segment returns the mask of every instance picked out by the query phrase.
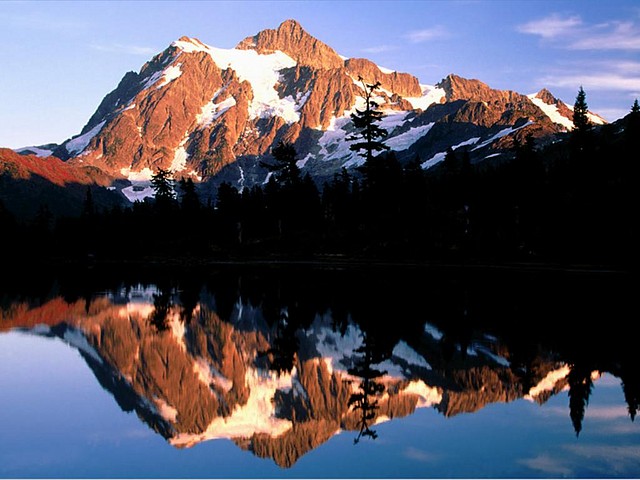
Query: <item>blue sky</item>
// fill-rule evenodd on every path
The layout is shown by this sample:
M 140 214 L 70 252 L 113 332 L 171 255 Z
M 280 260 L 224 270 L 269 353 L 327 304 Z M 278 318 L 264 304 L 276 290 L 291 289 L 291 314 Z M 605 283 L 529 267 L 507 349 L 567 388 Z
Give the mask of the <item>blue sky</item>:
M 545 87 L 571 105 L 580 86 L 584 87 L 590 109 L 612 121 L 625 115 L 640 92 L 640 3 L 635 0 L 473 1 L 348 1 L 174 1 L 5 1 L 0 2 L 0 148 L 61 142 L 80 131 L 107 92 L 112 90 L 127 71 L 138 71 L 146 61 L 183 35 L 196 37 L 208 45 L 230 49 L 242 39 L 266 28 L 276 28 L 282 21 L 294 17 L 307 31 L 346 57 L 367 57 L 382 66 L 416 75 L 421 83 L 434 84 L 450 73 L 481 80 L 495 88 L 515 90 L 526 95 Z

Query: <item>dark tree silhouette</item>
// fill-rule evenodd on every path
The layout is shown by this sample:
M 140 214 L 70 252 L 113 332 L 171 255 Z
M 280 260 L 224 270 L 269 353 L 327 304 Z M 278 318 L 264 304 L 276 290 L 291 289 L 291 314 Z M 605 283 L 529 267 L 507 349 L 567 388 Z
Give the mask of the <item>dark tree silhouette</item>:
M 86 190 L 85 199 L 83 205 L 82 216 L 89 218 L 93 217 L 95 214 L 95 206 L 91 189 L 92 188 L 88 186 Z
M 151 184 L 154 191 L 155 201 L 156 208 L 163 214 L 167 212 L 173 205 L 175 198 L 174 182 L 171 171 L 160 168 L 159 167 L 155 174 L 151 178 Z
M 276 181 L 283 185 L 289 186 L 299 184 L 301 180 L 300 170 L 297 164 L 297 153 L 293 145 L 288 142 L 280 141 L 271 151 L 276 163 L 274 164 L 263 162 L 260 163 L 270 171 L 274 173 Z
M 197 213 L 202 206 L 193 181 L 191 178 L 186 179 L 182 178 L 179 182 L 179 186 L 181 193 L 180 203 L 183 211 L 188 214 L 192 215 Z
M 582 423 L 593 385 L 591 377 L 592 369 L 580 364 L 573 364 L 568 375 L 570 416 L 577 437 L 582 429 Z
M 573 117 L 574 130 L 577 132 L 582 133 L 586 132 L 590 130 L 592 126 L 588 116 L 588 106 L 586 100 L 586 94 L 581 85 L 577 95 L 576 100 L 574 104 Z
M 349 374 L 362 378 L 358 392 L 351 394 L 348 402 L 348 406 L 355 411 L 359 411 L 360 415 L 359 422 L 359 432 L 354 441 L 356 445 L 362 437 L 370 437 L 373 439 L 377 439 L 377 432 L 370 428 L 371 422 L 375 420 L 378 407 L 378 397 L 383 393 L 385 389 L 384 385 L 375 381 L 375 379 L 386 374 L 388 372 L 377 370 L 372 366 L 382 361 L 374 340 L 370 335 L 364 332 L 363 345 L 354 351 L 362 356 L 355 363 L 354 367 L 347 370 Z
M 356 142 L 349 146 L 350 150 L 354 151 L 364 158 L 366 162 L 370 162 L 373 158 L 374 154 L 389 149 L 383 142 L 388 133 L 385 129 L 380 127 L 378 124 L 382 116 L 382 112 L 378 111 L 378 103 L 373 99 L 375 92 L 380 86 L 380 81 L 373 84 L 368 84 L 359 76 L 359 80 L 363 86 L 365 105 L 363 110 L 357 109 L 351 116 L 354 126 L 357 130 L 357 133 L 347 137 L 347 141 L 352 141 Z

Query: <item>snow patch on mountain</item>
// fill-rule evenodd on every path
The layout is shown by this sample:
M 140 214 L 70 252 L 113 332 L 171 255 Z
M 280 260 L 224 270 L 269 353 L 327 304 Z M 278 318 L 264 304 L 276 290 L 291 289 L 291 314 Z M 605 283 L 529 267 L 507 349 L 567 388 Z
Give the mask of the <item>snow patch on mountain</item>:
M 44 158 L 51 156 L 53 152 L 50 150 L 37 147 L 33 146 L 25 147 L 13 150 L 17 153 L 24 154 L 24 153 L 37 155 L 37 157 Z
M 195 434 L 181 433 L 170 439 L 170 443 L 175 446 L 192 446 L 201 441 L 224 438 L 230 439 L 237 438 L 249 438 L 256 434 L 263 433 L 275 437 L 283 434 L 292 428 L 292 422 L 276 417 L 276 406 L 273 400 L 277 390 L 287 390 L 292 388 L 292 377 L 295 373 L 295 368 L 291 374 L 284 374 L 279 376 L 272 372 L 266 372 L 251 368 L 245 374 L 245 384 L 250 392 L 249 397 L 244 405 L 238 405 L 228 417 L 217 417 L 209 424 L 204 432 Z
M 567 364 L 558 369 L 551 371 L 537 384 L 530 389 L 527 395 L 524 396 L 525 399 L 532 401 L 537 397 L 546 391 L 550 391 L 554 389 L 556 384 L 560 381 L 566 378 L 570 371 L 570 368 Z
M 65 146 L 66 150 L 71 154 L 75 155 L 83 151 L 88 145 L 93 138 L 100 133 L 106 122 L 107 121 L 102 121 L 94 127 L 89 131 L 68 141 Z
M 295 99 L 291 96 L 280 98 L 274 86 L 280 82 L 280 70 L 293 67 L 297 64 L 292 58 L 280 51 L 269 54 L 260 54 L 254 50 L 223 49 L 209 46 L 194 40 L 189 41 L 179 40 L 172 44 L 187 53 L 198 52 L 206 52 L 221 69 L 230 68 L 234 70 L 241 81 L 247 80 L 252 86 L 254 97 L 249 107 L 249 115 L 251 119 L 269 117 L 275 115 L 279 116 L 289 123 L 299 122 L 300 117 Z
M 557 105 L 551 105 L 546 103 L 541 99 L 536 97 L 537 94 L 531 94 L 527 97 L 546 114 L 549 118 L 553 122 L 561 125 L 568 130 L 572 130 L 574 126 L 573 121 L 562 115 L 558 110 Z
M 218 97 L 218 93 L 213 97 L 215 98 L 202 107 L 201 113 L 196 116 L 196 122 L 201 128 L 205 128 L 211 125 L 215 120 L 221 116 L 230 108 L 236 105 L 236 101 L 234 97 L 229 97 L 218 104 L 213 102 Z
M 422 368 L 431 369 L 431 367 L 427 361 L 418 353 L 406 343 L 404 341 L 400 341 L 394 348 L 392 352 L 392 355 L 407 362 L 410 366 L 411 365 L 417 366 Z
M 442 393 L 441 389 L 434 387 L 427 386 L 422 380 L 413 380 L 402 391 L 403 394 L 414 394 L 419 396 L 420 398 L 415 408 L 422 408 L 429 407 L 440 404 L 442 401 Z
M 185 145 L 189 138 L 188 132 L 185 132 L 185 134 L 179 145 L 174 152 L 174 157 L 171 164 L 170 169 L 173 172 L 178 172 L 182 171 L 186 169 L 186 165 L 188 154 L 185 148 Z
M 171 423 L 175 423 L 177 419 L 178 413 L 177 409 L 172 406 L 162 399 L 155 397 L 154 401 L 156 409 L 160 416 Z
M 524 124 L 518 127 L 508 127 L 501 130 L 490 138 L 479 145 L 473 148 L 472 150 L 477 150 L 488 145 L 489 145 L 498 139 L 511 134 L 533 123 L 532 121 L 529 121 Z
M 446 156 L 446 152 L 439 152 L 432 157 L 421 164 L 421 169 L 426 169 L 430 168 L 444 160 Z M 456 145 L 451 147 L 454 151 L 459 148 L 464 146 L 471 145 L 477 143 L 480 139 L 480 137 L 473 137 L 469 139 Z
M 87 339 L 82 331 L 78 330 L 69 327 L 64 331 L 63 339 L 70 345 L 74 347 L 88 355 L 94 360 L 100 364 L 103 364 L 103 360 L 94 348 L 94 347 L 90 345 Z
M 424 329 L 425 333 L 426 333 L 434 339 L 434 340 L 439 341 L 443 338 L 443 334 L 438 328 L 433 325 L 429 323 L 425 323 Z
M 392 149 L 396 151 L 400 151 L 408 149 L 412 145 L 420 138 L 426 135 L 434 125 L 434 123 L 430 123 L 428 124 L 410 128 L 408 131 L 387 139 L 385 143 Z
M 422 91 L 422 97 L 410 97 L 404 98 L 416 109 L 426 110 L 431 105 L 435 103 L 441 103 L 446 95 L 444 89 L 433 86 L 432 85 L 420 84 Z
M 159 89 L 181 76 L 182 72 L 180 68 L 181 63 L 171 66 L 164 70 L 162 77 L 162 82 L 155 88 Z

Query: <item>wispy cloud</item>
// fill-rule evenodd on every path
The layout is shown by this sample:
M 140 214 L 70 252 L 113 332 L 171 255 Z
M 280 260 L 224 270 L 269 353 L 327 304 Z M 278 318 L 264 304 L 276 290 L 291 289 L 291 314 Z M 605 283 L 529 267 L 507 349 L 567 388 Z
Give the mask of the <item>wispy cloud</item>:
M 158 52 L 158 50 L 151 47 L 142 46 L 134 45 L 129 45 L 116 43 L 114 44 L 105 45 L 103 44 L 94 44 L 90 47 L 99 51 L 123 54 L 147 56 L 152 55 Z
M 410 42 L 415 43 L 420 43 L 430 41 L 436 39 L 449 37 L 449 32 L 442 26 L 435 26 L 430 28 L 426 29 L 411 31 L 405 36 Z
M 576 30 L 576 28 L 582 25 L 582 20 L 577 16 L 566 17 L 564 18 L 557 14 L 553 14 L 542 19 L 532 21 L 518 26 L 517 30 L 522 33 L 538 35 L 546 39 L 550 39 L 557 38 L 561 36 L 565 36 Z
M 588 90 L 606 90 L 629 91 L 640 91 L 640 76 L 627 76 L 616 73 L 586 73 L 551 74 L 541 78 L 540 83 L 551 86 L 564 87 L 573 87 L 582 86 Z
M 552 476 L 561 476 L 568 477 L 572 475 L 572 470 L 562 458 L 555 458 L 547 454 L 542 454 L 533 458 L 520 460 L 520 463 L 534 470 L 542 472 L 547 475 Z
M 413 447 L 408 447 L 404 452 L 404 456 L 409 459 L 425 463 L 431 463 L 436 461 L 440 459 L 440 455 Z
M 573 50 L 610 50 L 633 51 L 640 50 L 640 24 L 633 21 L 614 21 L 595 24 L 587 24 L 578 16 L 562 16 L 558 14 L 553 14 L 544 18 L 531 21 L 517 26 L 516 30 L 521 33 L 535 35 L 562 48 Z
M 361 50 L 366 53 L 382 53 L 391 51 L 399 49 L 398 48 L 398 47 L 394 45 L 378 45 L 380 46 L 376 46 L 364 48 Z
M 627 60 L 611 61 L 592 62 L 585 64 L 564 65 L 562 69 L 550 73 L 539 79 L 541 84 L 552 86 L 576 88 L 581 85 L 588 90 L 610 90 L 632 92 L 640 92 L 640 62 Z
M 579 50 L 640 50 L 640 27 L 630 22 L 613 22 L 596 27 L 599 30 L 605 31 L 593 31 L 588 35 L 575 39 L 573 43 L 569 45 L 569 48 Z

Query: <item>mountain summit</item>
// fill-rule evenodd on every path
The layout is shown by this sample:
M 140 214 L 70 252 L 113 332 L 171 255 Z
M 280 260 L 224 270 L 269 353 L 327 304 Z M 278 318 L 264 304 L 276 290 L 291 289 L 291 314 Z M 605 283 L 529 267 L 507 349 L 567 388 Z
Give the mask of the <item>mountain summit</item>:
M 300 168 L 320 181 L 345 168 L 359 166 L 363 160 L 350 150 L 346 138 L 354 129 L 349 115 L 364 104 L 361 78 L 368 83 L 380 82 L 376 100 L 384 114 L 381 126 L 388 131 L 387 144 L 403 160 L 419 157 L 425 169 L 441 161 L 447 148 L 467 148 L 474 163 L 501 154 L 512 136 L 544 138 L 572 128 L 572 111 L 545 90 L 533 96 L 493 89 L 479 80 L 470 80 L 451 74 L 435 85 L 421 84 L 415 76 L 383 68 L 366 59 L 341 57 L 335 50 L 309 34 L 294 20 L 287 20 L 276 29 L 264 30 L 239 42 L 234 49 L 222 49 L 207 45 L 196 38 L 182 37 L 142 66 L 139 72 L 128 72 L 115 89 L 106 96 L 80 133 L 58 147 L 53 154 L 74 164 L 95 166 L 114 176 L 134 180 L 148 179 L 158 167 L 172 170 L 176 176 L 230 181 L 240 187 L 264 182 L 268 173 L 261 165 L 261 158 L 270 156 L 270 149 L 281 140 L 293 143 L 298 153 Z

